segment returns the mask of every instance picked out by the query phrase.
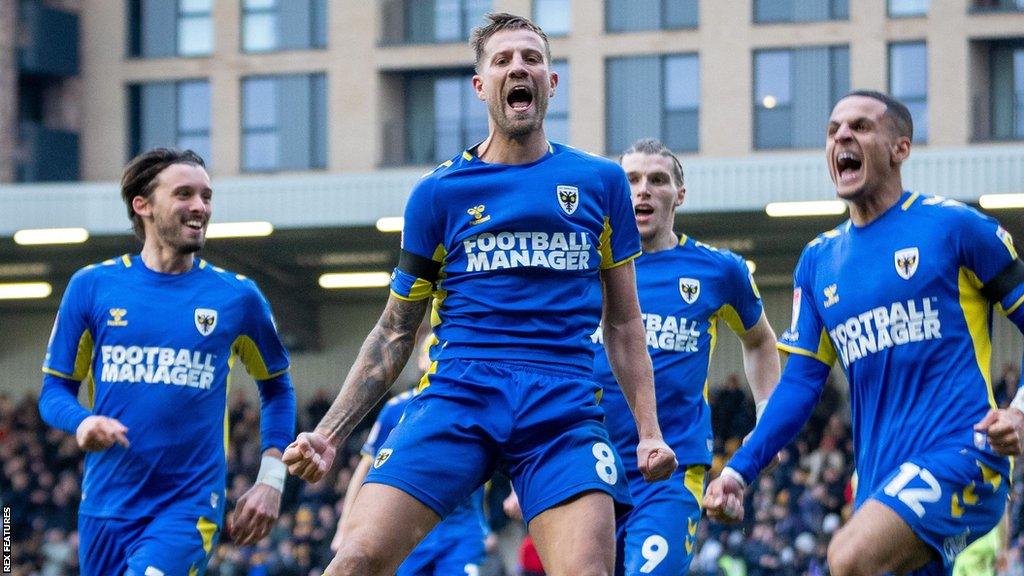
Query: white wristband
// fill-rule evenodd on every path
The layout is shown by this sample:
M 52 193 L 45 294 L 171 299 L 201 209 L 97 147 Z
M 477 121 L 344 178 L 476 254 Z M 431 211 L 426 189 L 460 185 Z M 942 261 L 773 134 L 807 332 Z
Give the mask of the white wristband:
M 756 403 L 755 407 L 756 421 L 755 425 L 759 422 L 762 416 L 769 401 L 767 398 Z
M 1010 403 L 1010 407 L 1015 408 L 1023 413 L 1024 413 L 1024 382 L 1019 387 L 1015 396 L 1012 402 Z
M 287 473 L 287 467 L 280 459 L 270 456 L 262 456 L 261 465 L 257 476 L 256 483 L 264 483 L 282 493 Z
M 720 476 L 728 477 L 734 479 L 740 484 L 743 489 L 746 489 L 747 484 L 742 475 L 738 472 L 730 467 L 727 466 L 721 471 Z

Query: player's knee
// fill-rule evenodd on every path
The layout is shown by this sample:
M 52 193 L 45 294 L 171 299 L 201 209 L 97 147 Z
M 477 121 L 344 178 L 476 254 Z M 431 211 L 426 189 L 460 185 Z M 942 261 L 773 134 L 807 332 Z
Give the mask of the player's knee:
M 833 538 L 829 545 L 827 552 L 827 561 L 831 576 L 877 576 L 876 567 L 872 565 L 871 557 L 846 534 L 841 529 Z
M 380 546 L 373 546 L 357 540 L 349 540 L 343 544 L 331 566 L 332 569 L 328 573 L 340 576 L 374 575 L 385 574 L 391 560 Z

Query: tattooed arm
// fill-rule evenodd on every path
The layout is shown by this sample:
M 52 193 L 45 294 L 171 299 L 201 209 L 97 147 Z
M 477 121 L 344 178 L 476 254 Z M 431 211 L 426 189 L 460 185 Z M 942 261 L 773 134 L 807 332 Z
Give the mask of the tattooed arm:
M 389 389 L 407 362 L 415 345 L 416 334 L 427 308 L 428 300 L 406 301 L 392 295 L 377 323 L 366 339 L 335 401 L 313 432 L 300 434 L 286 450 L 282 460 L 289 466 L 289 472 L 310 482 L 317 482 L 331 467 L 337 446 L 343 442 L 358 423 Z

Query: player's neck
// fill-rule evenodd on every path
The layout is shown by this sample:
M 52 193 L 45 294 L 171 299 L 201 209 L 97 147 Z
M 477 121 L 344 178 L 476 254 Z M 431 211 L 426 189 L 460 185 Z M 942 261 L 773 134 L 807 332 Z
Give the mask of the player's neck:
M 489 163 L 515 165 L 531 163 L 541 158 L 547 153 L 549 145 L 543 130 L 536 130 L 527 135 L 520 137 L 510 137 L 497 131 L 492 131 L 486 140 L 477 147 L 477 154 L 480 160 Z
M 183 254 L 169 246 L 147 239 L 140 254 L 142 260 L 146 267 L 153 271 L 168 274 L 177 274 L 189 272 L 192 268 L 195 256 L 191 253 Z
M 647 254 L 659 252 L 671 249 L 679 244 L 679 238 L 671 228 L 666 228 L 661 230 L 655 235 L 649 238 L 641 237 L 642 251 Z
M 891 180 L 876 190 L 870 193 L 863 193 L 857 197 L 849 200 L 850 218 L 854 225 L 860 227 L 866 226 L 878 218 L 898 202 L 903 192 L 901 179 L 897 178 Z

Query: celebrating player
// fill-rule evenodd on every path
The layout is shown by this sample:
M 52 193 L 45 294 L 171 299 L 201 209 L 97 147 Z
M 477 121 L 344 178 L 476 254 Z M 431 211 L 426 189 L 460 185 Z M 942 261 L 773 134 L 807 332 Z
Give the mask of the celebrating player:
M 140 255 L 126 255 L 84 268 L 72 277 L 62 300 L 43 366 L 44 378 L 38 406 L 47 423 L 76 435 L 79 446 L 87 452 L 79 519 L 81 573 L 85 576 L 108 576 L 114 574 L 202 574 L 221 529 L 225 503 L 227 431 L 226 409 L 227 379 L 234 356 L 240 358 L 257 383 L 261 397 L 262 464 L 255 485 L 239 499 L 230 532 L 237 543 L 252 544 L 268 534 L 278 514 L 286 469 L 279 456 L 295 430 L 295 401 L 288 374 L 288 357 L 276 331 L 268 304 L 252 281 L 209 264 L 195 255 L 203 246 L 211 211 L 212 189 L 203 160 L 191 151 L 154 149 L 131 160 L 122 176 L 121 193 L 134 229 L 144 244 Z M 89 408 L 84 408 L 76 400 L 81 381 L 88 381 Z
M 1024 264 L 1018 259 L 1011 238 L 997 222 L 958 202 L 903 190 L 900 171 L 911 150 L 913 127 L 907 107 L 885 94 L 856 90 L 836 103 L 827 127 L 826 160 L 838 194 L 850 208 L 850 220 L 815 239 L 805 248 L 796 269 L 793 320 L 779 347 L 790 353 L 782 378 L 749 442 L 738 451 L 720 477 L 709 486 L 704 502 L 713 517 L 736 520 L 742 517 L 742 492 L 777 451 L 795 436 L 810 414 L 832 365 L 838 357 L 849 378 L 858 487 L 853 518 L 832 538 L 827 557 L 833 576 L 910 572 L 949 574 L 956 554 L 995 526 L 1003 512 L 1007 491 L 1009 464 L 988 442 L 985 434 L 972 429 L 994 405 L 990 379 L 990 313 L 994 304 L 1024 331 Z
M 637 431 L 629 417 L 627 403 L 600 346 L 600 330 L 592 336 L 595 346 L 595 377 L 604 387 L 603 405 L 610 436 L 622 457 L 635 508 L 618 521 L 619 550 L 625 554 L 617 562 L 617 570 L 625 574 L 686 575 L 691 560 L 701 511 L 706 469 L 711 463 L 712 435 L 706 381 L 721 319 L 741 338 L 745 370 L 760 414 L 779 376 L 779 358 L 774 334 L 764 314 L 760 296 L 743 258 L 673 232 L 675 210 L 683 203 L 686 191 L 682 166 L 670 150 L 656 140 L 646 139 L 635 142 L 619 159 L 632 189 L 632 202 L 644 252 L 635 262 L 640 304 L 645 320 L 648 348 L 653 362 L 658 410 L 666 439 L 681 464 L 668 482 L 653 484 L 644 482 L 629 448 L 637 443 Z
M 401 257 L 392 281 L 392 294 L 376 327 L 370 333 L 332 408 L 313 432 L 301 434 L 284 454 L 290 471 L 308 480 L 318 480 L 332 464 L 336 447 L 392 383 L 410 354 L 428 296 L 435 295 L 432 316 L 437 341 L 423 391 L 406 408 L 405 417 L 383 445 L 351 512 L 352 522 L 328 574 L 391 574 L 420 538 L 487 479 L 498 464 L 507 467 L 545 567 L 551 575 L 611 574 L 614 555 L 614 501 L 629 502 L 622 463 L 609 443 L 597 397 L 600 386 L 591 379 L 593 356 L 587 339 L 604 312 L 604 338 L 612 364 L 639 427 L 638 464 L 647 479 L 663 479 L 677 467 L 674 455 L 662 439 L 655 412 L 651 364 L 644 345 L 632 260 L 641 252 L 625 176 L 616 164 L 546 140 L 542 121 L 559 77 L 551 71 L 546 35 L 528 19 L 506 14 L 490 14 L 490 23 L 473 32 L 477 71 L 472 84 L 489 111 L 490 136 L 425 176 L 413 191 L 406 208 Z

